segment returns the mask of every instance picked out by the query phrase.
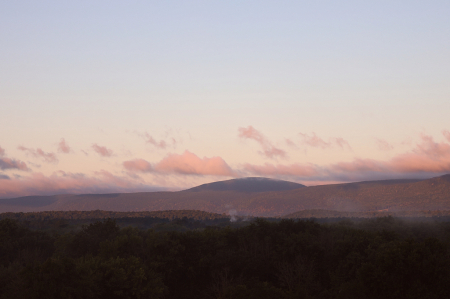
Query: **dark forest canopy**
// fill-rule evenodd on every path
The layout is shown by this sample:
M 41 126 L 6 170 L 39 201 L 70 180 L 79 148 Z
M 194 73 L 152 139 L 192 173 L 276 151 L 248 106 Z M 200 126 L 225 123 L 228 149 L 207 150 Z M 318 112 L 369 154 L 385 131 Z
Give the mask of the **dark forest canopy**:
M 353 220 L 347 219 L 331 224 L 320 224 L 312 220 L 273 219 L 269 221 L 262 219 L 255 219 L 240 227 L 210 225 L 199 227 L 192 226 L 197 220 L 185 218 L 169 220 L 178 222 L 179 226 L 187 225 L 185 231 L 144 229 L 119 226 L 116 220 L 109 218 L 83 225 L 80 229 L 67 231 L 30 229 L 24 225 L 28 222 L 4 218 L 0 222 L 0 298 L 211 298 L 442 298 L 449 298 L 450 292 L 447 287 L 450 281 L 450 222 L 432 222 L 408 221 L 391 217 Z

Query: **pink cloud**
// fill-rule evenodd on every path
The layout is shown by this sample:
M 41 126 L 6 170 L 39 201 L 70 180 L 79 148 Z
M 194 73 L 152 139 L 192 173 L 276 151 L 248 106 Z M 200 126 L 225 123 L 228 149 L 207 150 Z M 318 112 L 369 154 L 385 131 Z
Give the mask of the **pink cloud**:
M 14 178 L 7 180 L 0 180 L 0 198 L 8 198 L 31 195 L 75 194 L 98 193 L 129 192 L 152 191 L 163 190 L 160 188 L 140 183 L 125 177 L 116 176 L 106 171 L 102 170 L 95 173 L 94 176 L 89 177 L 84 174 L 74 173 L 68 173 L 61 171 L 56 172 L 49 176 L 46 176 L 40 173 L 32 173 L 30 176 L 22 178 Z
M 306 135 L 308 134 L 299 133 L 303 140 L 302 141 L 303 145 L 304 144 L 312 147 L 325 148 L 323 149 L 331 147 L 331 143 L 327 142 L 325 142 L 322 138 L 318 137 L 315 133 L 312 133 L 312 136 Z
M 58 145 L 58 151 L 64 153 L 68 153 L 72 150 L 71 149 L 67 144 L 64 138 L 62 138 Z
M 344 148 L 351 149 L 351 147 L 349 143 L 344 139 L 340 137 L 335 137 L 337 138 L 332 138 L 332 143 L 333 143 L 341 148 Z
M 443 130 L 442 133 L 447 140 L 449 143 L 450 141 L 450 132 L 446 130 Z
M 421 140 L 411 152 L 398 155 L 391 159 L 386 161 L 382 161 L 371 159 L 358 159 L 348 162 L 340 162 L 325 166 L 321 166 L 310 164 L 300 164 L 280 165 L 266 164 L 262 166 L 245 164 L 243 170 L 248 173 L 252 174 L 274 176 L 290 176 L 305 180 L 346 181 L 381 179 L 395 177 L 410 177 L 427 176 L 443 174 L 450 172 L 450 144 L 443 142 L 435 142 L 431 136 L 422 135 Z
M 54 164 L 58 163 L 58 160 L 55 154 L 53 153 L 47 153 L 43 151 L 43 150 L 39 148 L 35 149 L 28 148 L 21 146 L 18 147 L 19 150 L 27 152 L 27 153 L 36 158 L 40 158 L 44 160 L 45 162 L 50 163 L 54 163 Z
M 291 140 L 287 138 L 286 137 L 285 141 L 287 145 L 293 147 L 297 147 L 295 143 Z
M 439 158 L 449 158 L 450 156 L 450 145 L 447 143 L 439 143 L 435 142 L 431 136 L 422 134 L 421 137 L 422 141 L 418 144 L 417 145 L 413 152 L 418 154 L 430 157 Z
M 123 165 L 126 170 L 133 172 L 150 172 L 154 171 L 154 170 L 151 164 L 148 162 L 142 159 L 134 159 L 136 160 L 132 160 L 123 162 Z
M 333 164 L 327 168 L 334 173 L 351 173 L 374 172 L 380 172 L 389 171 L 388 165 L 384 162 L 368 159 L 356 159 L 351 162 L 341 162 Z
M 351 149 L 351 148 L 348 142 L 344 139 L 340 137 L 334 137 L 329 139 L 331 140 L 327 142 L 318 136 L 313 132 L 312 135 L 305 134 L 303 133 L 299 133 L 300 136 L 302 140 L 301 143 L 307 146 L 318 148 L 326 149 L 335 146 L 342 148 L 346 148 Z
M 287 165 L 278 164 L 276 165 L 267 163 L 261 166 L 258 165 L 244 164 L 243 169 L 246 172 L 253 174 L 264 176 L 286 176 L 309 177 L 314 177 L 320 175 L 320 169 L 318 166 L 311 164 L 299 164 L 299 163 Z
M 113 151 L 112 150 L 107 148 L 103 146 L 100 146 L 96 144 L 93 144 L 92 147 L 96 153 L 97 153 L 101 156 L 106 157 L 111 157 L 113 155 Z
M 0 157 L 1 157 L 5 155 L 5 151 L 1 146 L 0 148 Z
M 441 174 L 450 172 L 450 145 L 446 143 L 441 143 L 435 142 L 431 136 L 426 135 L 422 135 L 421 140 L 412 151 L 398 155 L 387 161 L 380 161 L 369 159 L 358 159 L 351 162 L 336 163 L 328 168 L 335 177 L 342 174 L 348 175 L 381 174 L 391 175 L 394 174 Z
M 126 170 L 133 172 L 150 172 L 164 174 L 200 175 L 231 176 L 236 175 L 233 171 L 221 157 L 201 158 L 194 154 L 186 150 L 183 154 L 170 154 L 153 166 L 148 162 L 142 159 L 137 159 L 123 162 L 123 165 Z
M 375 139 L 376 143 L 377 146 L 379 150 L 386 151 L 392 150 L 394 147 L 389 143 L 385 140 L 381 139 Z
M 240 127 L 239 130 L 239 137 L 245 139 L 250 139 L 254 140 L 261 145 L 262 149 L 260 153 L 269 158 L 273 159 L 279 157 L 284 158 L 287 156 L 285 151 L 281 149 L 275 147 L 264 135 L 257 130 L 251 126 L 246 127 L 248 128 Z
M 232 170 L 224 160 L 220 157 L 205 158 L 200 158 L 196 155 L 186 150 L 182 155 L 174 154 L 170 154 L 165 158 L 155 165 L 155 170 L 159 172 L 166 173 L 192 174 L 195 175 L 209 175 L 232 176 L 234 175 Z

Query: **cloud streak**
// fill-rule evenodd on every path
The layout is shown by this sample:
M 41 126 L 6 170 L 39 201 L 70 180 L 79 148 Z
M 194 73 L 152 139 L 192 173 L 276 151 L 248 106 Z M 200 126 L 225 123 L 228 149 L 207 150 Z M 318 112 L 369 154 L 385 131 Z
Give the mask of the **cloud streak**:
M 450 132 L 446 130 L 443 130 L 442 133 L 447 140 L 449 143 L 450 141 Z
M 286 158 L 287 155 L 285 151 L 276 147 L 261 133 L 257 130 L 251 126 L 245 127 L 241 127 L 238 129 L 239 133 L 239 137 L 243 139 L 250 139 L 255 141 L 261 145 L 262 149 L 261 154 L 270 159 L 274 159 L 278 157 L 282 158 Z
M 165 149 L 169 146 L 169 142 L 168 142 L 164 140 L 158 140 L 160 141 L 155 140 L 151 135 L 150 136 L 147 132 L 141 136 L 147 141 L 145 142 L 159 149 Z M 170 139 L 172 146 L 175 146 L 177 142 L 176 141 L 173 137 Z
M 153 172 L 154 170 L 153 166 L 147 161 L 143 159 L 133 159 L 135 160 L 131 160 L 123 162 L 123 166 L 127 171 L 134 172 Z
M 48 153 L 39 148 L 35 149 L 27 148 L 23 146 L 19 146 L 18 149 L 25 152 L 30 155 L 36 158 L 39 158 L 48 163 L 58 164 L 58 160 L 55 154 L 50 152 Z
M 92 145 L 93 150 L 98 154 L 103 157 L 111 157 L 113 155 L 113 151 L 112 150 L 107 148 L 104 146 L 100 146 L 96 143 Z
M 231 176 L 235 176 L 234 172 L 231 168 L 221 157 L 201 158 L 194 154 L 186 150 L 183 154 L 170 154 L 154 165 L 143 159 L 137 159 L 123 162 L 123 166 L 127 171 L 134 172 L 165 174 L 197 175 Z
M 378 139 L 375 139 L 376 144 L 379 150 L 384 151 L 388 151 L 393 149 L 394 147 L 389 143 L 385 140 L 381 139 L 376 138 Z
M 39 173 L 33 173 L 29 176 L 24 178 L 14 178 L 7 180 L 0 180 L 0 198 L 10 198 L 22 196 L 35 195 L 73 194 L 100 193 L 127 192 L 159 191 L 165 189 L 132 180 L 128 178 L 114 175 L 106 171 L 102 170 L 94 173 L 94 177 L 79 173 L 68 173 L 61 171 L 56 172 L 49 176 Z
M 312 135 L 305 134 L 303 133 L 299 133 L 299 135 L 301 139 L 301 144 L 311 147 L 317 148 L 326 149 L 334 147 L 338 147 L 342 149 L 347 148 L 347 149 L 351 149 L 351 147 L 348 142 L 344 139 L 340 137 L 334 137 L 330 138 L 328 142 L 325 141 L 313 132 Z

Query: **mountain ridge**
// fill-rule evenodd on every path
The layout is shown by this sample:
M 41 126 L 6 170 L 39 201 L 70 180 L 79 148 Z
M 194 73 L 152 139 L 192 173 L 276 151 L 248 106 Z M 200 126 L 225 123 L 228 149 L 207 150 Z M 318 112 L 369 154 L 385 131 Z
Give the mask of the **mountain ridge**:
M 78 210 L 141 211 L 182 210 L 201 210 L 220 214 L 233 212 L 241 215 L 266 216 L 281 216 L 304 210 L 321 209 L 351 212 L 382 211 L 431 210 L 450 210 L 450 174 L 438 177 L 422 180 L 402 180 L 368 181 L 340 184 L 313 186 L 279 191 L 245 192 L 233 190 L 210 190 L 204 188 L 196 191 L 190 189 L 174 192 L 165 191 L 151 192 L 99 194 L 61 195 L 34 197 L 25 197 L 0 200 L 0 212 L 27 212 L 57 210 L 65 211 Z
M 301 184 L 292 182 L 267 178 L 259 177 L 248 177 L 246 178 L 234 179 L 203 184 L 195 187 L 184 190 L 183 191 L 191 192 L 210 191 L 229 191 L 246 192 L 250 193 L 255 192 L 281 191 L 292 190 L 305 187 L 307 186 Z

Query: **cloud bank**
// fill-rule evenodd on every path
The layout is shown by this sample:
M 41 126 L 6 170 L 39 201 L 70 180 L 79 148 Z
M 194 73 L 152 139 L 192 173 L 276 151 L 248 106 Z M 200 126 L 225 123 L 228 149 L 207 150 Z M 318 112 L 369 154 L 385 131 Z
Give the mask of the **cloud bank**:
M 243 169 L 246 173 L 253 175 L 268 176 L 285 176 L 307 181 L 350 181 L 391 178 L 398 177 L 419 177 L 437 175 L 450 173 L 450 144 L 443 142 L 436 142 L 430 135 L 422 135 L 420 141 L 411 152 L 400 154 L 387 161 L 382 161 L 371 159 L 356 159 L 350 162 L 340 162 L 324 166 L 312 164 L 298 164 L 300 163 L 286 165 L 278 164 L 267 164 L 260 166 L 256 165 L 244 164 Z
M 340 161 L 324 165 L 320 165 L 312 163 L 292 163 L 286 164 L 275 162 L 256 165 L 247 163 L 230 166 L 223 158 L 218 156 L 206 157 L 200 157 L 187 150 L 180 154 L 169 154 L 157 162 L 151 162 L 144 159 L 133 159 L 122 162 L 121 171 L 125 170 L 126 176 L 118 176 L 103 170 L 96 172 L 90 176 L 74 173 L 58 171 L 48 176 L 41 173 L 33 173 L 23 161 L 7 157 L 4 149 L 0 146 L 0 197 L 15 197 L 25 195 L 69 193 L 92 193 L 144 191 L 155 190 L 155 186 L 146 183 L 139 175 L 145 173 L 155 181 L 170 178 L 177 178 L 196 181 L 196 177 L 207 176 L 237 177 L 248 176 L 262 176 L 286 179 L 306 183 L 315 183 L 344 182 L 401 178 L 425 178 L 450 173 L 450 132 L 443 130 L 443 140 L 436 140 L 430 135 L 422 134 L 418 142 L 408 151 L 394 156 L 387 160 L 381 160 L 366 158 L 358 158 L 348 161 Z M 240 128 L 240 137 L 256 141 L 265 150 L 264 155 L 268 157 L 280 156 L 273 153 L 275 148 L 270 141 L 254 128 L 250 126 L 246 128 Z M 55 153 L 46 153 L 39 148 L 35 149 L 20 147 L 18 148 L 28 154 L 53 164 L 57 161 Z M 314 134 L 309 136 L 308 143 L 318 148 L 333 146 L 340 147 L 338 138 L 325 141 Z M 100 156 L 109 157 L 113 155 L 112 150 L 94 143 L 93 148 Z M 65 145 L 70 152 L 70 147 L 61 138 L 61 153 Z M 24 171 L 26 176 L 20 176 L 14 171 Z M 343 148 L 347 143 L 341 142 Z M 297 146 L 292 142 L 291 146 Z
M 134 172 L 149 172 L 163 174 L 201 175 L 230 176 L 234 176 L 235 174 L 231 168 L 221 157 L 201 158 L 194 154 L 186 150 L 183 154 L 170 154 L 154 165 L 142 159 L 137 159 L 123 162 L 123 166 L 127 171 Z
M 68 173 L 61 171 L 56 172 L 49 176 L 39 173 L 33 173 L 29 176 L 24 178 L 16 178 L 5 180 L 0 180 L 0 198 L 10 198 L 22 196 L 35 195 L 75 194 L 98 193 L 131 192 L 156 191 L 164 190 L 165 189 L 149 185 L 141 182 L 137 182 L 125 177 L 116 176 L 106 171 L 102 170 L 95 173 L 93 177 L 78 173 Z

